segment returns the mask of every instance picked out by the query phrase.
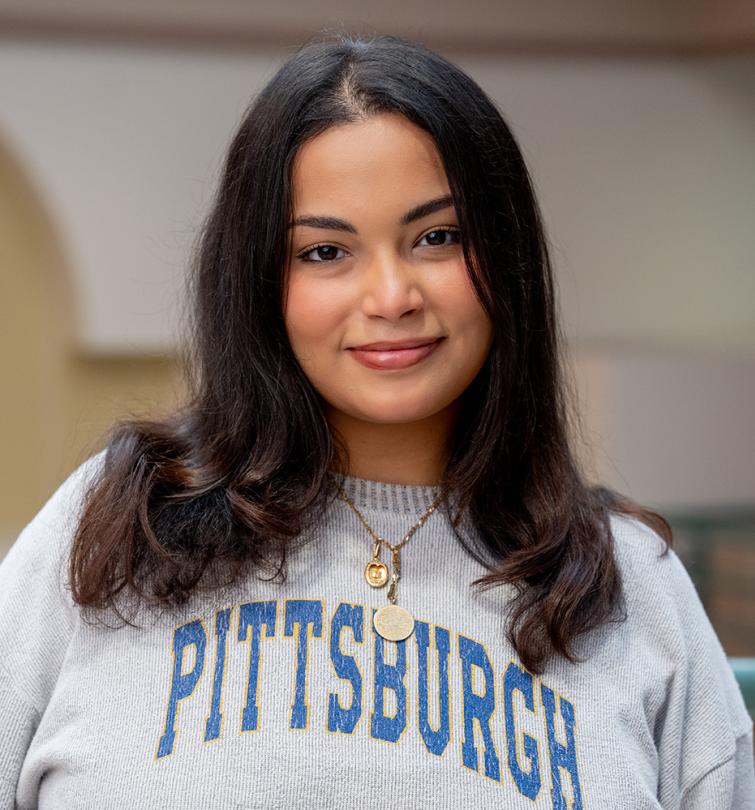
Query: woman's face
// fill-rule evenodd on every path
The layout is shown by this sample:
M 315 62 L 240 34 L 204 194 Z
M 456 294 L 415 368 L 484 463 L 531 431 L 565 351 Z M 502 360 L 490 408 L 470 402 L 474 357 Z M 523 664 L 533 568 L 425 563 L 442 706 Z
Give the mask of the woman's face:
M 398 114 L 380 114 L 365 121 L 333 127 L 304 144 L 295 159 L 292 176 L 294 220 L 313 220 L 291 226 L 284 320 L 291 347 L 305 374 L 325 401 L 329 417 L 337 422 L 359 420 L 374 423 L 409 423 L 448 412 L 482 367 L 490 349 L 492 336 L 490 320 L 474 294 L 462 252 L 457 218 L 441 161 L 431 136 Z M 352 348 L 379 341 L 398 341 L 413 338 L 442 339 L 430 355 L 405 368 L 372 368 L 360 363 Z M 406 223 L 406 215 L 418 206 L 448 195 L 450 199 Z

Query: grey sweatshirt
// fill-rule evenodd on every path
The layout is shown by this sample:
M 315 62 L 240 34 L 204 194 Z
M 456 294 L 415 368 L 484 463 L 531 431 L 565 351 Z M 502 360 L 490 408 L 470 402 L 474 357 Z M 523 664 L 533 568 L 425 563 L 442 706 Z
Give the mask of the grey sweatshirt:
M 661 538 L 635 519 L 610 518 L 627 597 L 628 620 L 606 625 L 577 640 L 578 664 L 555 657 L 540 676 L 526 671 L 506 638 L 504 612 L 513 591 L 507 586 L 479 594 L 469 583 L 485 571 L 461 546 L 441 510 L 434 512 L 403 549 L 398 601 L 416 617 L 415 633 L 400 643 L 385 641 L 372 630 L 372 612 L 386 603 L 386 589 L 371 589 L 362 575 L 371 554 L 371 540 L 355 513 L 340 499 L 291 559 L 285 584 L 247 579 L 217 592 L 198 593 L 178 612 L 143 611 L 134 627 L 110 628 L 84 621 L 66 589 L 66 561 L 85 483 L 104 458 L 101 452 L 80 466 L 61 486 L 20 535 L 0 567 L 0 808 L 93 809 L 198 808 L 503 808 L 748 810 L 755 807 L 752 724 L 728 661 L 688 575 L 675 552 L 660 558 Z M 377 533 L 397 543 L 440 492 L 436 487 L 390 484 L 349 477 L 344 488 Z M 463 519 L 460 532 L 474 531 Z

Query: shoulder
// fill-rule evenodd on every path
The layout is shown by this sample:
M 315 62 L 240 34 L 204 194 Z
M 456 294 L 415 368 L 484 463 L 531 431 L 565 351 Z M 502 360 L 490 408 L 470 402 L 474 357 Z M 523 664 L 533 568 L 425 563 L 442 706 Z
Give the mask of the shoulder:
M 33 567 L 39 573 L 59 565 L 69 545 L 79 521 L 87 492 L 103 468 L 106 450 L 102 450 L 86 459 L 69 474 L 22 530 L 2 561 L 0 580 L 24 574 L 24 569 Z
M 611 513 L 610 519 L 615 557 L 628 591 L 628 596 L 640 595 L 645 604 L 668 605 L 681 615 L 691 612 L 700 617 L 704 612 L 697 590 L 684 564 L 672 545 L 668 546 L 665 540 L 651 527 L 637 518 Z
M 616 560 L 621 573 L 629 620 L 657 649 L 674 658 L 675 665 L 683 673 L 689 700 L 702 701 L 704 693 L 710 700 L 715 693 L 723 717 L 727 717 L 735 738 L 752 730 L 752 722 L 726 653 L 703 605 L 695 585 L 681 559 L 673 548 L 666 549 L 665 540 L 652 528 L 634 517 L 612 514 L 610 519 Z
M 699 597 L 684 565 L 673 547 L 668 547 L 664 539 L 652 528 L 637 518 L 622 514 L 610 513 L 610 523 L 615 559 L 621 575 L 625 596 L 629 605 L 641 609 L 643 614 L 662 609 L 668 618 L 677 615 L 677 610 L 683 606 L 678 602 L 699 602 Z
M 41 714 L 51 693 L 76 621 L 76 611 L 67 587 L 67 555 L 88 487 L 103 464 L 105 455 L 103 451 L 84 461 L 64 480 L 20 533 L 0 564 L 0 672 L 23 702 Z
M 665 541 L 655 530 L 637 518 L 623 514 L 610 512 L 610 524 L 618 562 L 624 566 L 630 566 L 638 572 L 647 573 L 656 569 L 658 564 L 668 565 L 668 562 L 660 562 L 671 556 L 671 551 L 668 556 L 661 556 L 666 546 Z
M 62 516 L 67 521 L 77 518 L 86 493 L 89 487 L 103 470 L 107 449 L 103 449 L 85 460 L 70 473 L 50 496 L 35 518 L 44 522 L 55 521 Z
M 673 547 L 667 547 L 665 540 L 651 527 L 634 517 L 611 513 L 610 520 L 616 561 L 620 571 L 627 603 L 638 616 L 648 621 L 658 633 L 676 634 L 687 644 L 695 644 L 698 634 L 709 636 L 712 629 L 696 588 L 684 564 Z

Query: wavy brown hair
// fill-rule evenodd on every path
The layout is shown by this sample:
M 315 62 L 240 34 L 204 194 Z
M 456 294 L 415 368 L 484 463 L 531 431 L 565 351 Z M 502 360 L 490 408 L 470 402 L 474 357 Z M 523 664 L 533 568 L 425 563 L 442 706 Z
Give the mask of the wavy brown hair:
M 213 204 L 200 232 L 190 268 L 188 338 L 182 354 L 188 392 L 184 405 L 163 419 L 118 421 L 108 433 L 102 468 L 88 492 L 71 550 L 69 575 L 73 597 L 85 609 L 111 608 L 130 624 L 119 598 L 131 595 L 140 604 L 179 606 L 196 590 L 233 582 L 245 572 L 284 581 L 287 557 L 308 526 L 320 519 L 337 492 L 327 484 L 349 469 L 346 448 L 324 418 L 323 401 L 298 364 L 289 345 L 282 316 L 287 267 L 287 224 L 292 215 L 291 166 L 301 145 L 330 127 L 386 112 L 400 113 L 432 136 L 443 161 L 460 224 L 464 254 L 475 291 L 493 323 L 493 344 L 486 362 L 464 395 L 441 485 L 456 494 L 456 513 L 444 506 L 458 539 L 489 571 L 471 584 L 482 589 L 512 582 L 517 594 L 511 605 L 508 635 L 525 667 L 538 674 L 553 651 L 576 662 L 571 643 L 579 635 L 621 616 L 626 606 L 609 523 L 610 511 L 637 517 L 671 544 L 671 527 L 662 516 L 605 487 L 588 487 L 576 462 L 568 434 L 579 426 L 571 386 L 565 375 L 552 272 L 540 211 L 521 151 L 497 107 L 467 73 L 428 48 L 397 36 L 354 37 L 340 34 L 314 38 L 295 51 L 251 103 L 230 144 Z M 479 536 L 472 542 L 456 529 L 462 511 L 467 509 Z

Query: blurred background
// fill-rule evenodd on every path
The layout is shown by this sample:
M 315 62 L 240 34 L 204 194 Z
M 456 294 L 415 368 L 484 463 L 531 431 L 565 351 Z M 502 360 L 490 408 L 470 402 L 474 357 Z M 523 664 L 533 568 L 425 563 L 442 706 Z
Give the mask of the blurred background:
M 543 209 L 556 272 L 568 353 L 586 429 L 578 444 L 589 476 L 663 512 L 675 530 L 676 544 L 729 656 L 755 655 L 755 5 L 737 0 L 631 0 L 404 2 L 388 0 L 362 8 L 350 2 L 274 2 L 135 0 L 127 4 L 103 0 L 1 0 L 0 15 L 0 441 L 4 456 L 0 506 L 0 557 L 72 468 L 100 448 L 104 432 L 119 416 L 165 414 L 182 396 L 176 353 L 189 250 L 215 185 L 225 150 L 247 104 L 293 50 L 318 31 L 401 34 L 438 50 L 471 74 L 497 103 L 525 153 Z

